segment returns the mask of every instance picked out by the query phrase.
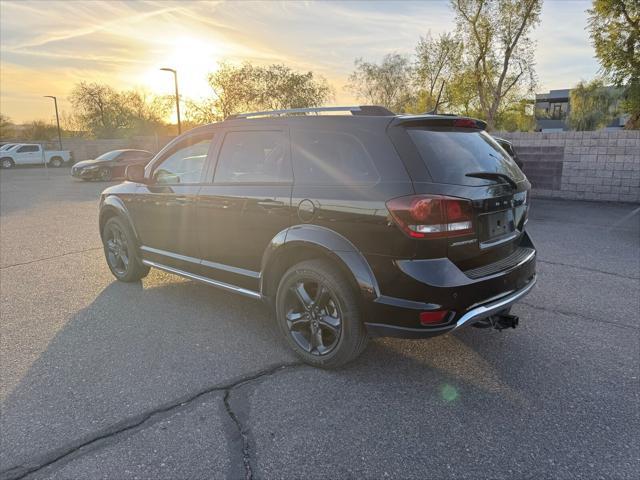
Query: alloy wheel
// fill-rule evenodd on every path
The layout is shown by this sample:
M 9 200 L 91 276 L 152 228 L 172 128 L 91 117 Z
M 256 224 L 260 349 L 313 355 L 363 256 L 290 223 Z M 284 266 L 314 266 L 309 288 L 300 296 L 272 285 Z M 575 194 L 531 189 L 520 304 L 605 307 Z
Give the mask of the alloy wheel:
M 342 316 L 338 303 L 327 286 L 313 279 L 299 279 L 288 289 L 286 297 L 286 322 L 289 333 L 298 346 L 303 350 L 313 355 L 320 356 L 329 354 L 338 344 L 342 331 Z
M 12 162 L 8 159 L 4 159 L 1 164 L 2 168 L 3 168 L 7 169 L 12 167 Z
M 113 271 L 119 276 L 124 276 L 127 271 L 130 259 L 128 244 L 124 232 L 116 225 L 112 224 L 108 229 L 105 241 L 107 252 L 107 260 Z

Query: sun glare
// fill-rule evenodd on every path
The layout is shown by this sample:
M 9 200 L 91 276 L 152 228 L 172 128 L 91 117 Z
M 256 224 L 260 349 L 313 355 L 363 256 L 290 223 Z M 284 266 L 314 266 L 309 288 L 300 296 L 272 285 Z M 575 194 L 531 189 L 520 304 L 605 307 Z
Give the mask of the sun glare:
M 154 53 L 154 66 L 144 73 L 141 82 L 154 93 L 161 95 L 174 95 L 173 79 L 170 73 L 159 70 L 165 67 L 176 69 L 178 73 L 179 88 L 181 97 L 198 99 L 212 95 L 207 82 L 207 74 L 215 70 L 220 57 L 220 51 L 215 42 L 210 42 L 195 38 L 184 37 L 169 41 L 163 42 Z M 167 50 L 163 51 L 166 46 Z

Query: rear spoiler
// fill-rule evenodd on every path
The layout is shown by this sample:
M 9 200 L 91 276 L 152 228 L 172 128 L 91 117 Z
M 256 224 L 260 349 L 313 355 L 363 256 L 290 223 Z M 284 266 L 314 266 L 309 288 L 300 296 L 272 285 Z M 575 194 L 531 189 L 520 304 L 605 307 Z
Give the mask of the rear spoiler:
M 438 127 L 461 128 L 466 128 L 482 130 L 486 130 L 487 126 L 487 123 L 481 120 L 468 117 L 462 117 L 446 115 L 427 115 L 401 116 L 397 117 L 394 124 L 413 127 Z

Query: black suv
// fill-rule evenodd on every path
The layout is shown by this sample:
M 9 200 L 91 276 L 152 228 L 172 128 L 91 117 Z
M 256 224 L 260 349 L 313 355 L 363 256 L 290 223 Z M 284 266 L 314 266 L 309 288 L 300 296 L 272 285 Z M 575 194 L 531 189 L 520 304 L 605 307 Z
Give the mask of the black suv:
M 105 189 L 101 197 L 99 223 L 108 266 L 119 281 L 139 281 L 154 267 L 266 302 L 275 310 L 276 322 L 290 346 L 308 363 L 324 367 L 340 366 L 361 354 L 369 335 L 423 338 L 443 334 L 468 325 L 500 328 L 515 327 L 518 318 L 508 314 L 511 305 L 530 291 L 535 283 L 535 250 L 526 230 L 530 183 L 509 155 L 485 131 L 484 121 L 447 115 L 398 116 L 380 107 L 301 109 L 238 115 L 221 123 L 200 127 L 181 135 L 159 152 L 146 167 L 129 166 L 125 183 Z

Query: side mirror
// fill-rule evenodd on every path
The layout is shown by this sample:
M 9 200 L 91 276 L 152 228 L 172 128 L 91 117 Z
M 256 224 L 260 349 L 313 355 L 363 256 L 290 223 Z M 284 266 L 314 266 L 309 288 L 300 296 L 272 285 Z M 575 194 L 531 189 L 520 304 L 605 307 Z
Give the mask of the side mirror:
M 145 178 L 144 174 L 145 166 L 140 164 L 133 164 L 127 166 L 125 170 L 125 176 L 126 180 L 137 183 L 145 183 Z

